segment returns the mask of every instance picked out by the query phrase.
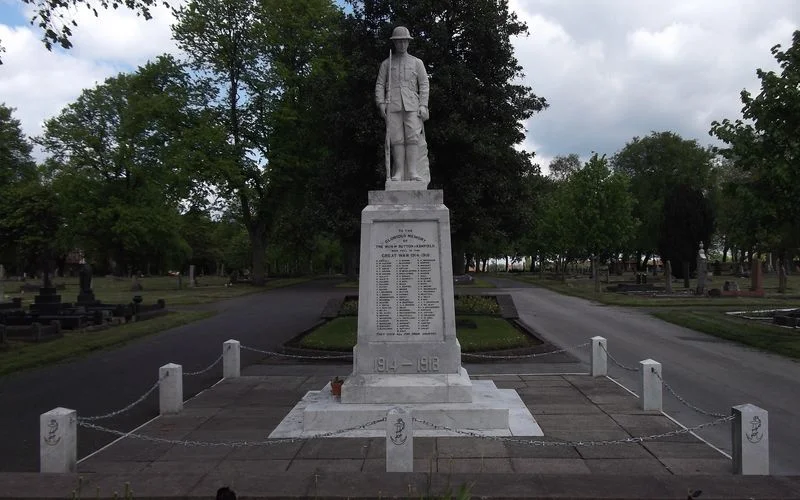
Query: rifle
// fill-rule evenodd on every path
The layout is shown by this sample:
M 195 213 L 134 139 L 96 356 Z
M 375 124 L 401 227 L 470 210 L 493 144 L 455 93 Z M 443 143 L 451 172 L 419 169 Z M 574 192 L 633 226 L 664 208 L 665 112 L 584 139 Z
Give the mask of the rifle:
M 388 108 L 391 101 L 391 77 L 392 55 L 392 49 L 389 50 L 388 69 L 388 90 L 385 95 L 386 109 L 386 114 L 385 118 L 386 124 L 385 151 L 385 159 L 386 179 L 388 182 L 391 178 L 391 160 L 390 156 L 391 150 L 389 130 Z

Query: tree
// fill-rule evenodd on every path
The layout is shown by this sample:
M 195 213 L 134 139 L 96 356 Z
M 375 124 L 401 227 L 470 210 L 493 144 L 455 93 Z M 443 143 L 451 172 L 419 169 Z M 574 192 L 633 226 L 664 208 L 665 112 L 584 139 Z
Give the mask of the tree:
M 217 152 L 225 146 L 212 115 L 205 109 L 205 89 L 190 86 L 188 76 L 173 58 L 165 56 L 140 68 L 133 74 L 121 74 L 85 91 L 56 117 L 46 122 L 44 135 L 38 141 L 52 157 L 47 166 L 48 176 L 63 199 L 63 208 L 74 245 L 82 249 L 102 265 L 110 259 L 117 263 L 119 273 L 179 266 L 187 259 L 190 250 L 180 235 L 180 206 L 188 201 L 202 202 L 205 198 L 205 186 L 196 180 L 195 172 L 216 159 Z
M 690 273 L 696 266 L 696 257 L 701 241 L 707 249 L 714 230 L 714 215 L 710 200 L 697 187 L 687 184 L 680 184 L 672 189 L 665 200 L 663 211 L 663 219 L 658 251 L 665 263 L 668 259 L 672 264 L 672 272 L 675 277 L 688 279 Z
M 335 9 L 329 0 L 307 0 L 292 2 L 241 0 L 193 0 L 176 11 L 178 21 L 173 28 L 174 36 L 181 48 L 187 53 L 198 78 L 217 90 L 212 106 L 225 130 L 229 146 L 223 153 L 224 160 L 205 173 L 206 177 L 217 185 L 221 193 L 231 202 L 248 233 L 252 250 L 252 280 L 254 284 L 264 284 L 267 239 L 284 189 L 293 182 L 292 169 L 300 160 L 311 161 L 302 151 L 312 146 L 309 136 L 303 136 L 300 148 L 290 135 L 307 132 L 303 127 L 293 128 L 298 117 L 309 118 L 303 99 L 307 93 L 303 86 L 309 76 L 325 68 L 326 59 L 316 57 L 328 46 L 326 28 L 334 17 Z
M 514 148 L 524 139 L 523 122 L 546 107 L 545 99 L 536 96 L 530 87 L 518 84 L 523 72 L 513 53 L 512 37 L 527 33 L 527 27 L 509 10 L 507 1 L 485 0 L 464 0 L 454 4 L 440 1 L 393 2 L 388 0 L 351 0 L 352 12 L 347 15 L 346 29 L 353 37 L 345 47 L 355 70 L 349 73 L 359 81 L 350 83 L 351 94 L 348 98 L 360 112 L 348 115 L 342 130 L 354 131 L 343 140 L 358 143 L 346 151 L 347 157 L 343 162 L 344 176 L 358 180 L 348 201 L 360 206 L 351 217 L 350 234 L 355 233 L 358 226 L 357 214 L 365 203 L 364 191 L 378 187 L 383 179 L 383 125 L 372 98 L 379 63 L 389 54 L 391 30 L 398 24 L 410 27 L 414 39 L 409 51 L 424 61 L 431 79 L 430 104 L 431 119 L 424 124 L 432 175 L 429 189 L 443 189 L 451 217 L 454 274 L 463 273 L 466 247 L 473 237 L 501 231 L 509 241 L 526 230 L 519 208 L 526 203 L 522 178 L 534 170 L 530 154 Z
M 110 7 L 117 9 L 120 5 L 135 11 L 137 15 L 149 20 L 152 16 L 150 12 L 150 8 L 160 3 L 168 7 L 168 2 L 161 0 L 100 0 L 96 1 L 86 0 L 20 0 L 25 4 L 32 5 L 34 14 L 30 21 L 31 25 L 36 24 L 43 32 L 42 41 L 48 50 L 52 50 L 53 45 L 59 45 L 66 50 L 72 47 L 70 39 L 72 35 L 72 28 L 77 27 L 77 23 L 74 19 L 71 10 L 84 6 L 98 16 L 98 8 L 106 9 Z M 0 53 L 4 51 L 4 47 L 0 46 Z M 0 58 L 0 66 L 3 62 Z
M 703 191 L 711 190 L 714 181 L 711 175 L 713 154 L 711 148 L 703 148 L 694 140 L 687 140 L 672 132 L 652 132 L 649 136 L 642 138 L 636 137 L 612 157 L 613 170 L 628 176 L 630 180 L 630 189 L 635 201 L 631 216 L 641 221 L 631 245 L 638 257 L 640 270 L 657 250 L 661 231 L 660 224 L 663 218 L 663 208 L 666 197 L 680 184 L 690 184 Z
M 575 172 L 581 169 L 582 165 L 578 154 L 572 153 L 565 156 L 556 156 L 549 165 L 550 175 L 556 179 L 561 180 L 565 179 Z
M 39 182 L 39 175 L 36 165 L 31 156 L 32 145 L 22 132 L 20 121 L 13 117 L 14 109 L 0 103 L 0 226 L 4 227 L 6 232 L 0 239 L 0 263 L 9 264 L 18 260 L 18 256 L 23 252 L 20 241 L 11 236 L 25 228 L 17 226 L 26 222 L 19 219 L 16 209 L 21 195 L 20 190 Z
M 753 213 L 749 223 L 759 235 L 759 247 L 777 249 L 781 260 L 785 261 L 800 244 L 800 231 L 796 222 L 800 219 L 800 185 L 797 181 L 800 170 L 800 144 L 797 140 L 800 128 L 800 30 L 793 32 L 792 46 L 784 51 L 779 44 L 772 47 L 771 52 L 781 68 L 780 73 L 758 69 L 756 73 L 761 82 L 761 91 L 755 98 L 746 90 L 741 91 L 742 119 L 717 121 L 712 122 L 710 133 L 725 143 L 728 147 L 719 149 L 720 154 L 733 162 L 742 174 L 742 188 L 739 192 L 743 200 L 752 200 L 759 209 Z M 781 289 L 785 289 L 785 282 L 781 281 Z

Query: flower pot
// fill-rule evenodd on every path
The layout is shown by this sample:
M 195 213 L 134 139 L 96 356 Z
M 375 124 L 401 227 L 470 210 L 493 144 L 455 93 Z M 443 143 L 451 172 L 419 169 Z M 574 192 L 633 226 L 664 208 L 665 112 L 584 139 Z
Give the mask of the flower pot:
M 343 383 L 344 382 L 332 382 L 331 385 L 331 391 L 333 396 L 341 396 L 341 390 Z

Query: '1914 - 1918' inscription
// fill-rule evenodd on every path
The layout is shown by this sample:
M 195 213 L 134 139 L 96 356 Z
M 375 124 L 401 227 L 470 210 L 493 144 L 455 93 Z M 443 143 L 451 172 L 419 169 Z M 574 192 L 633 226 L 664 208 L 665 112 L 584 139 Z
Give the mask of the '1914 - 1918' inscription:
M 439 252 L 438 226 L 435 221 L 416 221 L 412 223 L 390 222 L 376 222 L 373 231 L 376 302 L 376 334 L 384 340 L 406 341 L 412 339 L 436 340 L 443 335 L 442 303 Z

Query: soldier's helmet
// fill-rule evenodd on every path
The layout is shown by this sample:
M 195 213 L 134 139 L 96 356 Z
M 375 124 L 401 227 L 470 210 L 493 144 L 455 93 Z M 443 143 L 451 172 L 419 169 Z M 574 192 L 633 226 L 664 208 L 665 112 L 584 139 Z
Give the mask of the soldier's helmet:
M 396 40 L 401 39 L 412 40 L 409 30 L 405 27 L 401 26 L 397 26 L 393 31 L 390 40 Z

